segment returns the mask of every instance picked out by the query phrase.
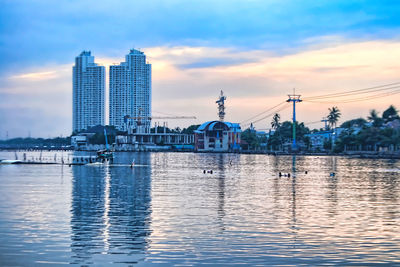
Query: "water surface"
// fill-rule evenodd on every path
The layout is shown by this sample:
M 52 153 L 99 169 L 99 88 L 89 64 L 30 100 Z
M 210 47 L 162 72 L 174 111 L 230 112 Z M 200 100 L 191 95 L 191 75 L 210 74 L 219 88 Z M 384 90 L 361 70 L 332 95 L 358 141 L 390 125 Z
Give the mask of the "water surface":
M 258 265 L 375 265 L 379 264 L 400 265 L 400 162 L 393 160 L 350 159 L 341 157 L 283 156 L 224 154 L 164 153 L 118 153 L 114 166 L 9 165 L 0 165 L 0 261 L 2 265 L 22 266 L 69 264 L 101 266 L 118 263 L 122 265 L 193 265 L 208 264 L 231 265 L 237 264 Z M 60 160 L 61 152 L 48 152 L 41 155 L 48 160 Z M 0 151 L 0 158 L 14 159 L 14 153 Z M 29 159 L 39 157 L 38 152 L 26 152 Z M 279 172 L 290 173 L 292 177 L 278 177 Z M 136 164 L 134 168 L 128 167 L 133 158 Z M 204 174 L 202 170 L 213 170 L 213 174 Z

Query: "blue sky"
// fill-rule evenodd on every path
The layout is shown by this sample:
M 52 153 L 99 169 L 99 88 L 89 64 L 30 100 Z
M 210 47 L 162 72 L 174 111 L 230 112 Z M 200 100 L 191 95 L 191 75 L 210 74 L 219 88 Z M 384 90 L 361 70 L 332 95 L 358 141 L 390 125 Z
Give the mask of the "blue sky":
M 221 89 L 226 90 L 231 100 L 232 120 L 240 121 L 263 110 L 262 106 L 235 109 L 234 103 L 239 103 L 240 99 L 285 96 L 278 88 L 311 86 L 302 80 L 300 76 L 278 79 L 279 73 L 272 77 L 252 74 L 233 76 L 234 67 L 247 68 L 254 71 L 254 64 L 275 62 L 279 65 L 292 56 L 291 62 L 308 61 L 307 55 L 311 58 L 322 51 L 332 52 L 334 48 L 344 57 L 346 49 L 370 49 L 363 44 L 370 44 L 376 51 L 375 56 L 379 59 L 379 45 L 388 45 L 397 51 L 399 39 L 400 13 L 400 1 L 284 1 L 107 1 L 4 1 L 0 2 L 0 121 L 0 139 L 5 138 L 5 131 L 9 131 L 10 136 L 26 136 L 29 130 L 35 136 L 69 135 L 71 127 L 71 70 L 74 58 L 83 50 L 91 50 L 99 63 L 106 65 L 111 62 L 120 62 L 131 47 L 143 49 L 153 65 L 153 87 L 154 109 L 171 113 L 197 115 L 200 121 L 215 118 L 213 102 Z M 357 82 L 339 75 L 343 80 L 336 80 L 331 89 L 324 86 L 323 90 L 350 89 L 396 81 L 394 75 L 384 75 Z M 386 68 L 398 68 L 388 59 L 380 63 Z M 323 69 L 337 68 L 337 65 L 324 64 Z M 175 102 L 180 98 L 192 105 Z M 365 109 L 355 115 L 363 115 L 369 111 Z M 304 110 L 304 114 L 315 112 L 310 110 Z M 216 72 L 227 77 L 219 78 Z M 212 111 L 202 113 L 202 108 Z M 366 64 L 360 56 L 360 64 Z M 239 84 L 246 89 L 235 88 Z M 192 108 L 194 102 L 199 108 Z M 197 88 L 190 83 L 198 83 Z M 264 109 L 270 105 L 265 102 Z M 287 68 L 280 71 L 291 71 Z

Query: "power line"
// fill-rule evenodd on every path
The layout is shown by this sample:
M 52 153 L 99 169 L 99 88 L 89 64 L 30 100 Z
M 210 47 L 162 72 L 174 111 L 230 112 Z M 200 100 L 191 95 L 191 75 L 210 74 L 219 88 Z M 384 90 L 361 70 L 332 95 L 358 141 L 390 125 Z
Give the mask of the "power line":
M 272 116 L 276 113 L 277 113 L 290 107 L 292 105 L 287 104 L 289 105 L 284 106 L 277 110 L 257 120 L 252 123 L 256 123 Z
M 257 120 L 252 122 L 253 124 L 263 120 L 272 116 L 276 113 L 277 113 L 290 107 L 292 105 L 288 104 L 275 111 Z M 245 123 L 247 124 L 243 124 L 246 125 L 250 125 L 250 123 Z M 286 101 L 285 102 L 286 104 Z
M 399 82 L 388 84 L 377 86 L 361 89 L 348 91 L 346 92 L 334 93 L 322 95 L 313 96 L 309 97 L 305 97 L 304 100 L 316 99 L 327 98 L 331 98 L 345 96 L 357 94 L 373 93 L 374 92 L 387 90 L 397 88 L 400 86 L 400 82 Z M 393 86 L 396 85 L 398 86 Z
M 307 122 L 303 124 L 305 125 L 309 125 L 319 123 L 321 123 L 321 120 L 317 120 L 319 121 Z
M 323 97 L 315 97 L 305 98 L 305 100 L 314 100 L 330 98 L 339 98 L 343 97 L 354 96 L 364 94 L 369 94 L 378 92 L 385 91 L 393 89 L 399 89 L 400 87 L 400 86 L 392 86 L 394 87 L 389 87 L 381 89 L 370 90 L 356 93 L 345 93 L 334 95 Z
M 270 111 L 276 108 L 281 105 L 286 103 L 286 101 L 284 101 L 280 103 L 260 113 L 248 119 L 241 122 L 242 123 L 244 123 L 253 119 Z
M 365 101 L 373 99 L 385 97 L 393 95 L 398 94 L 400 93 L 400 89 L 397 89 L 390 92 L 386 92 L 378 94 L 362 97 L 349 99 L 345 99 L 334 101 L 335 100 L 329 101 L 320 101 L 308 100 L 304 100 L 304 101 L 312 103 L 330 104 L 334 104 L 338 103 L 342 104 L 346 103 L 359 102 Z

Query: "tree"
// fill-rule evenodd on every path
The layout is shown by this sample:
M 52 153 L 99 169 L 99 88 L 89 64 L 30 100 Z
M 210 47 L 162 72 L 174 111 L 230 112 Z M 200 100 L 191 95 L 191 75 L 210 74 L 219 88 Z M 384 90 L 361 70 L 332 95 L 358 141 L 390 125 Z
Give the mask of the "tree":
M 201 125 L 191 125 L 188 127 L 183 129 L 182 132 L 182 133 L 187 134 L 193 134 L 196 129 L 197 131 L 197 128 Z
M 285 143 L 289 143 L 292 141 L 293 127 L 293 123 L 289 121 L 284 121 L 280 126 L 274 133 L 270 138 L 268 142 L 268 145 L 270 149 L 276 149 L 281 147 Z M 305 135 L 310 133 L 310 132 L 309 128 L 305 127 L 304 123 L 300 123 L 296 122 L 296 139 L 303 142 L 307 144 L 309 140 Z
M 258 137 L 257 136 L 256 132 L 248 128 L 244 131 L 243 131 L 241 135 L 241 139 L 247 142 L 249 146 L 249 149 L 257 149 L 260 145 L 260 141 Z
M 367 119 L 371 122 L 372 122 L 372 126 L 374 127 L 378 127 L 382 126 L 383 123 L 383 119 L 379 117 L 378 112 L 374 109 L 373 108 L 370 112 L 370 114 Z
M 393 105 L 389 105 L 391 106 L 383 112 L 382 117 L 385 123 L 386 122 L 392 121 L 399 118 L 398 113 L 398 112 Z
M 329 111 L 329 113 L 327 117 L 328 118 L 328 122 L 331 126 L 333 129 L 333 125 L 336 129 L 336 125 L 341 115 L 340 111 L 337 107 L 333 107 L 328 109 Z
M 340 127 L 350 129 L 348 128 L 357 127 L 364 127 L 367 122 L 364 118 L 356 118 L 358 119 L 354 119 L 347 121 L 343 122 Z
M 275 130 L 280 127 L 281 123 L 280 125 L 280 115 L 277 113 L 275 113 L 271 122 L 271 127 Z
M 373 108 L 370 112 L 370 115 L 366 118 L 371 122 L 372 122 L 376 120 L 378 118 L 379 118 L 378 112 L 374 109 Z

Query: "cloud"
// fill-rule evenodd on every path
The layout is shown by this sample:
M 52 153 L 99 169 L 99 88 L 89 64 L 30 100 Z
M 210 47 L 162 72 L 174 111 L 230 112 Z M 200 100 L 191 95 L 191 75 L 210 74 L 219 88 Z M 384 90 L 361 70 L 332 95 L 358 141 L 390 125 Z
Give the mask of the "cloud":
M 353 41 L 341 38 L 336 42 L 332 37 L 326 45 L 321 42 L 316 46 L 311 47 L 306 46 L 303 50 L 290 54 L 281 55 L 259 49 L 249 50 L 242 50 L 235 47 L 214 47 L 166 46 L 148 47 L 143 49 L 153 67 L 153 109 L 159 112 L 197 116 L 198 120 L 170 121 L 169 126 L 184 126 L 218 118 L 215 101 L 221 89 L 227 96 L 227 113 L 226 120 L 237 122 L 243 121 L 285 100 L 294 87 L 303 97 L 357 89 L 399 81 L 398 76 L 400 68 L 400 42 L 383 40 L 369 41 Z M 39 135 L 54 134 L 69 134 L 71 129 L 72 69 L 72 64 L 51 64 L 45 67 L 21 69 L 16 78 L 8 79 L 0 86 L 0 107 L 4 122 L 0 127 L 2 132 L 12 125 L 15 133 L 26 134 L 27 128 L 25 121 L 30 120 L 32 131 Z M 392 98 L 381 98 L 374 101 L 344 104 L 336 104 L 342 111 L 343 116 L 342 121 L 355 117 L 366 116 L 371 108 L 381 111 L 391 104 L 395 104 Z M 298 105 L 298 119 L 305 122 L 316 121 L 326 115 L 328 109 L 332 104 L 303 102 Z M 119 57 L 96 56 L 96 61 L 106 66 L 123 61 L 129 49 L 119 50 Z M 281 111 L 282 120 L 291 120 L 291 109 L 289 105 L 285 110 Z M 255 124 L 260 128 L 269 128 L 270 118 Z M 45 77 L 49 73 L 46 79 L 35 79 L 36 75 Z M 209 60 L 212 64 L 203 64 Z
M 57 76 L 55 71 L 48 71 L 46 72 L 42 72 L 28 73 L 11 76 L 10 79 L 21 79 L 38 80 L 44 80 L 51 79 Z
M 158 48 L 159 54 L 153 58 L 155 66 L 159 60 L 163 62 L 163 68 L 159 70 L 155 69 L 153 74 L 154 80 L 153 92 L 154 106 L 161 106 L 166 110 L 172 110 L 176 113 L 181 113 L 185 110 L 193 110 L 193 114 L 202 114 L 201 119 L 208 120 L 216 117 L 216 107 L 214 102 L 221 88 L 228 95 L 227 108 L 228 120 L 241 121 L 286 99 L 286 94 L 292 92 L 292 88 L 296 87 L 298 92 L 305 96 L 309 96 L 358 89 L 398 81 L 398 73 L 400 69 L 400 63 L 396 60 L 400 55 L 400 42 L 392 41 L 382 41 L 352 42 L 348 40 L 346 43 L 339 42 L 332 46 L 330 42 L 326 47 L 320 46 L 313 50 L 307 48 L 302 52 L 281 56 L 257 50 L 244 52 L 240 56 L 251 60 L 247 62 L 240 62 L 228 64 L 217 64 L 213 66 L 200 68 L 180 68 L 181 64 L 196 64 L 213 52 L 214 48 L 202 48 L 183 55 L 170 47 Z M 382 98 L 369 103 L 338 104 L 343 110 L 343 120 L 354 117 L 365 116 L 371 107 L 383 109 L 393 102 L 391 98 Z M 302 103 L 299 107 L 299 118 L 304 121 L 315 121 L 326 115 L 329 104 L 308 104 Z M 234 49 L 228 48 L 224 49 L 218 48 L 219 53 L 227 58 L 233 58 L 237 55 Z M 291 119 L 290 109 L 284 111 L 284 119 Z M 258 125 L 270 123 L 266 120 Z M 151 55 L 152 48 L 147 49 Z M 182 52 L 182 47 L 177 49 Z
M 120 50 L 130 46 L 143 47 L 175 46 L 196 47 L 237 47 L 246 50 L 268 50 L 281 55 L 298 51 L 303 47 L 305 41 L 312 42 L 321 36 L 340 36 L 368 40 L 398 37 L 400 3 L 396 1 L 380 1 L 376 0 L 358 1 L 341 0 L 335 1 L 321 1 L 305 0 L 301 2 L 286 0 L 272 0 L 268 1 L 258 0 L 249 1 L 231 0 L 214 1 L 210 0 L 198 1 L 173 0 L 137 1 L 121 0 L 112 2 L 98 0 L 95 5 L 90 0 L 70 1 L 66 0 L 52 1 L 39 0 L 35 1 L 13 0 L 15 1 L 3 1 L 0 11 L 0 65 L 7 66 L 8 70 L 17 70 L 28 65 L 34 66 L 41 62 L 67 63 L 80 51 L 84 49 L 99 51 L 105 55 L 117 56 Z

